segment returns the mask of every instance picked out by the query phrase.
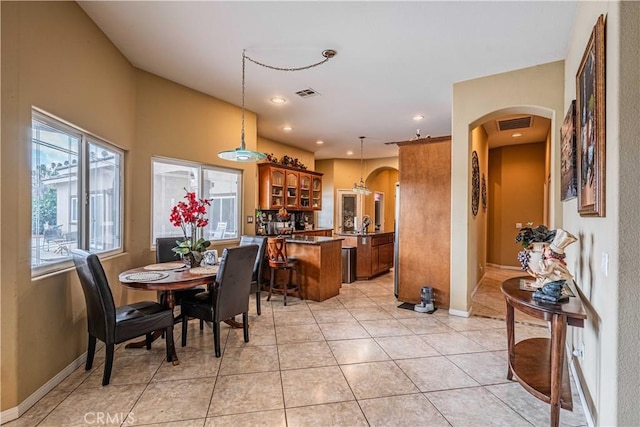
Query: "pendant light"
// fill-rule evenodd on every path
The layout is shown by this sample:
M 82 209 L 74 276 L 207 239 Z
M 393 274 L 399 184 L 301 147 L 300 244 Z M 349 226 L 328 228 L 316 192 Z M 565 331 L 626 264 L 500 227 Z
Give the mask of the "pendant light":
M 368 195 L 372 193 L 371 192 L 366 186 L 363 180 L 363 142 L 365 137 L 364 136 L 360 136 L 361 154 L 361 175 L 360 180 L 358 183 L 354 183 L 354 185 L 352 191 L 358 194 Z
M 252 162 L 262 160 L 266 158 L 266 154 L 258 151 L 247 150 L 245 142 L 245 69 L 246 59 L 260 66 L 271 69 L 282 71 L 298 71 L 312 68 L 325 63 L 337 54 L 336 50 L 328 49 L 322 52 L 324 59 L 317 63 L 302 67 L 296 68 L 286 68 L 271 66 L 257 61 L 251 58 L 246 55 L 246 50 L 243 50 L 242 57 L 242 95 L 241 112 L 242 116 L 241 125 L 241 138 L 240 147 L 233 150 L 226 150 L 218 153 L 218 157 L 225 160 L 240 162 Z
M 262 160 L 266 158 L 266 154 L 261 152 L 249 150 L 246 149 L 245 140 L 245 61 L 246 57 L 244 49 L 243 51 L 242 58 L 242 92 L 241 115 L 241 139 L 240 146 L 234 150 L 228 150 L 219 152 L 218 157 L 225 160 L 240 162 L 252 162 Z

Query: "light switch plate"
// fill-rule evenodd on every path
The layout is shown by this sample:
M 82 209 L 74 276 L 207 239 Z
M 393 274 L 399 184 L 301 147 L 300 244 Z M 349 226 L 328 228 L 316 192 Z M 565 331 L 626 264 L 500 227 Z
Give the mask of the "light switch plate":
M 522 223 L 519 223 L 519 222 L 515 224 L 516 228 L 521 229 L 522 227 Z
M 253 216 L 247 216 L 247 223 L 253 223 Z
M 601 269 L 602 273 L 606 276 L 608 276 L 608 275 L 609 256 L 607 252 L 602 252 Z

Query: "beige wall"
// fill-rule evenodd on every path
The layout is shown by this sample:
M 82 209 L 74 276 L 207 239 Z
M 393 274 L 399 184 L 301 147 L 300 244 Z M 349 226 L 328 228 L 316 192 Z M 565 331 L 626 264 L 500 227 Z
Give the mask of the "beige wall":
M 471 132 L 471 139 L 472 151 L 476 151 L 478 155 L 480 184 L 479 205 L 477 215 L 472 217 L 470 228 L 470 242 L 474 242 L 475 248 L 471 250 L 469 255 L 470 275 L 470 280 L 476 287 L 482 278 L 486 267 L 487 239 L 487 210 L 483 209 L 482 204 L 482 195 L 481 191 L 482 177 L 486 178 L 488 171 L 488 138 L 483 126 L 477 126 Z
M 291 157 L 296 158 L 306 166 L 310 170 L 315 171 L 315 158 L 314 153 L 295 147 L 290 146 L 259 136 L 258 137 L 258 150 L 267 154 L 274 154 L 280 161 L 284 155 Z
M 472 239 L 472 225 L 470 179 L 472 143 L 471 132 L 476 126 L 501 115 L 519 113 L 533 114 L 552 119 L 552 150 L 551 213 L 551 226 L 556 225 L 554 221 L 560 220 L 559 185 L 559 148 L 555 141 L 559 138 L 559 127 L 564 116 L 562 97 L 564 73 L 564 65 L 561 61 L 454 84 L 453 92 L 452 145 L 452 207 L 451 220 L 452 228 L 451 257 L 451 312 L 468 316 L 470 308 L 471 293 L 475 285 L 473 273 L 477 269 L 471 254 L 476 248 L 476 241 Z
M 0 364 L 2 372 L 0 410 L 15 407 L 58 373 L 86 350 L 86 327 L 84 299 L 74 269 L 37 280 L 31 280 L 29 239 L 31 227 L 31 188 L 30 137 L 31 107 L 36 106 L 84 128 L 127 150 L 134 146 L 135 75 L 131 66 L 74 2 L 2 2 L 2 181 L 2 244 L 1 249 L 2 265 L 0 289 L 2 295 Z M 125 255 L 105 262 L 105 267 L 111 278 L 121 268 L 129 265 L 129 256 Z M 131 185 L 126 187 L 127 205 L 131 205 Z M 129 216 L 124 226 L 132 228 Z M 131 172 L 131 164 L 127 161 L 127 171 Z
M 365 214 L 370 216 L 373 223 L 374 219 L 375 205 L 375 200 L 374 196 L 375 192 L 379 192 L 383 194 L 383 217 L 384 223 L 381 231 L 389 232 L 394 231 L 395 217 L 395 185 L 398 181 L 398 169 L 378 169 L 370 174 L 366 181 L 367 187 L 372 191 L 371 195 L 365 197 Z M 369 227 L 369 232 L 374 231 L 375 224 Z
M 640 208 L 639 181 L 640 148 L 638 144 L 640 80 L 639 76 L 640 6 L 637 2 L 579 2 L 567 54 L 564 77 L 565 82 L 563 111 L 567 111 L 570 101 L 576 98 L 575 76 L 594 25 L 600 14 L 605 14 L 606 22 L 606 218 L 582 217 L 577 213 L 577 198 L 563 203 L 563 223 L 565 228 L 579 237 L 580 241 L 567 249 L 567 264 L 586 300 L 588 318 L 584 329 L 569 328 L 568 341 L 571 349 L 584 347 L 584 359 L 574 359 L 585 378 L 589 403 L 596 425 L 638 426 L 640 421 L 637 392 L 640 381 L 640 318 L 637 304 L 640 299 L 640 287 L 637 280 L 640 275 L 640 228 L 637 221 Z M 601 268 L 603 253 L 609 254 L 608 275 Z
M 515 224 L 531 222 L 536 226 L 543 223 L 545 162 L 545 149 L 546 143 L 536 143 L 501 147 L 489 150 L 488 185 L 489 200 L 488 217 L 488 247 L 487 262 L 501 266 L 520 266 L 516 254 L 523 248 L 515 242 L 515 237 L 518 232 Z

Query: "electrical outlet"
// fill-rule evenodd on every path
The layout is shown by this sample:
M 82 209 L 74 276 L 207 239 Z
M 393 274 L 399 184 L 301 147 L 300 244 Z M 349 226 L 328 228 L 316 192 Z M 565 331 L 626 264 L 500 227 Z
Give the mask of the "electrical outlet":
M 516 228 L 521 229 L 522 227 L 522 223 L 517 222 L 516 225 L 515 223 Z

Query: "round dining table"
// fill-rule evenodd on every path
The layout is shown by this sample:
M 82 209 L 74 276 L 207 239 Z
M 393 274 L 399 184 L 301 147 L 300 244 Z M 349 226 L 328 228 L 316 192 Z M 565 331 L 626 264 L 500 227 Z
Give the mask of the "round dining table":
M 176 268 L 169 269 L 171 263 L 167 263 L 166 269 L 160 264 L 155 264 L 143 267 L 134 268 L 123 272 L 119 274 L 119 281 L 124 287 L 137 290 L 159 291 L 165 294 L 164 302 L 167 307 L 173 309 L 175 306 L 175 297 L 174 292 L 178 290 L 193 288 L 200 285 L 208 285 L 214 283 L 218 269 L 217 265 L 204 268 L 200 267 L 191 269 L 178 265 L 180 263 L 173 263 Z M 145 341 L 138 343 L 131 343 L 127 344 L 126 348 L 133 348 L 145 346 Z M 172 361 L 174 365 L 180 364 L 174 349 L 172 356 Z M 161 335 L 161 331 L 155 331 L 153 338 L 155 340 Z

